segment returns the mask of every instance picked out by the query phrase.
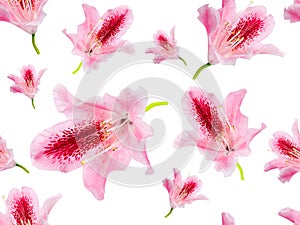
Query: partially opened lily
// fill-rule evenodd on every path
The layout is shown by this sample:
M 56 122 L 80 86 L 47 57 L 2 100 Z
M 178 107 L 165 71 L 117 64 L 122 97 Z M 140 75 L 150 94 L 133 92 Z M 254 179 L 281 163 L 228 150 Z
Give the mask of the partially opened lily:
M 193 79 L 197 78 L 201 71 L 209 66 L 214 65 L 219 63 L 224 64 L 234 65 L 238 58 L 244 58 L 249 59 L 253 56 L 259 54 L 271 54 L 283 56 L 283 53 L 276 47 L 270 44 L 261 44 L 261 41 L 267 37 L 272 32 L 274 25 L 274 20 L 271 15 L 267 15 L 266 8 L 262 6 L 247 7 L 244 11 L 237 13 L 236 10 L 236 5 L 234 0 L 222 0 L 222 8 L 218 10 L 208 6 L 208 3 L 198 9 L 199 14 L 198 18 L 205 27 L 208 35 L 208 63 L 200 67 L 196 72 Z
M 14 93 L 21 93 L 25 95 L 29 98 L 31 99 L 32 106 L 35 110 L 34 98 L 38 91 L 38 87 L 40 83 L 40 80 L 46 69 L 41 70 L 37 74 L 35 69 L 32 65 L 23 66 L 21 70 L 21 77 L 12 74 L 7 77 L 15 82 L 15 84 L 9 89 Z
M 104 61 L 106 58 L 106 56 L 118 50 L 129 50 L 128 46 L 125 46 L 129 43 L 120 39 L 124 34 L 130 26 L 133 20 L 132 11 L 126 6 L 121 6 L 114 9 L 110 9 L 102 16 L 100 16 L 96 8 L 93 7 L 86 4 L 82 5 L 85 14 L 86 20 L 83 24 L 79 25 L 77 30 L 77 34 L 68 34 L 64 28 L 63 32 L 72 42 L 74 46 L 73 54 L 78 55 L 82 57 L 82 62 L 79 67 L 79 68 L 74 71 L 74 73 L 78 71 L 83 63 L 84 68 L 87 69 L 90 67 L 95 67 L 97 62 Z
M 42 10 L 43 6 L 46 4 L 47 0 L 0 0 L 0 21 L 5 21 L 14 24 L 28 33 L 32 35 L 32 43 L 35 50 L 38 55 L 40 52 L 35 42 L 35 33 L 36 35 L 38 25 L 41 23 L 46 15 Z
M 290 208 L 285 208 L 281 210 L 280 210 L 278 214 L 282 217 L 283 217 L 294 223 L 294 225 L 299 225 L 300 223 L 300 212 Z
M 28 187 L 22 187 L 21 191 L 15 188 L 11 190 L 6 201 L 7 210 L 6 214 L 0 214 L 0 222 L 4 221 L 3 225 L 44 225 L 48 224 L 48 215 L 56 203 L 61 197 L 61 195 L 54 196 L 46 200 L 43 207 L 39 208 L 39 203 L 38 198 L 34 190 Z
M 29 172 L 25 167 L 20 164 L 16 163 L 16 162 L 13 157 L 13 153 L 11 149 L 7 149 L 6 143 L 4 139 L 0 136 L 0 171 L 3 170 L 9 169 L 16 166 L 21 168 L 22 169 L 27 173 L 29 173 Z
M 229 213 L 223 212 L 222 215 L 222 225 L 235 225 L 235 223 L 234 219 Z
M 300 21 L 300 0 L 294 0 L 294 4 L 290 5 L 289 7 L 284 9 L 284 19 L 289 20 L 293 23 L 293 22 L 297 22 Z
M 202 186 L 202 182 L 196 176 L 192 176 L 188 177 L 184 180 L 183 181 L 180 173 L 181 172 L 176 169 L 174 169 L 174 178 L 173 180 L 167 179 L 163 180 L 163 185 L 167 190 L 169 194 L 169 198 L 171 209 L 167 215 L 164 217 L 168 217 L 176 207 L 184 207 L 185 204 L 189 204 L 196 200 L 206 200 L 208 199 L 204 196 L 198 193 Z
M 298 127 L 298 123 L 297 119 L 294 123 L 292 130 L 293 138 L 288 134 L 284 132 L 276 132 L 273 136 L 275 137 L 270 140 L 270 144 L 272 151 L 279 157 L 270 162 L 266 163 L 264 170 L 267 171 L 275 169 L 279 169 L 280 173 L 279 176 L 279 180 L 283 183 L 291 180 L 292 176 L 300 171 L 300 136 Z
M 179 55 L 179 49 L 176 44 L 177 44 L 176 40 L 175 39 L 175 28 L 174 26 L 171 30 L 170 35 L 161 30 L 158 31 L 153 37 L 157 47 L 149 48 L 146 51 L 146 53 L 151 53 L 155 54 L 155 56 L 153 60 L 154 63 L 159 63 L 163 61 L 163 60 L 172 59 L 179 59 L 186 65 L 187 65 L 186 61 L 182 58 Z
M 98 99 L 93 98 L 85 102 L 83 102 L 75 98 L 62 86 L 57 86 L 54 93 L 54 97 L 56 105 L 59 111 L 64 113 L 70 119 L 45 130 L 34 139 L 31 145 L 31 155 L 33 164 L 41 169 L 56 170 L 67 172 L 83 166 L 84 170 L 83 177 L 85 185 L 94 195 L 98 200 L 103 199 L 106 179 L 109 173 L 115 170 L 126 169 L 131 159 L 141 162 L 147 166 L 147 173 L 151 173 L 152 169 L 146 153 L 145 144 L 146 139 L 152 135 L 152 128 L 141 120 L 145 111 L 147 100 L 147 96 L 145 90 L 141 88 L 135 90 L 125 89 L 121 92 L 119 97 L 115 97 L 108 95 Z
M 224 173 L 224 176 L 230 176 L 234 171 L 237 166 L 240 171 L 242 180 L 244 179 L 241 167 L 238 163 L 238 156 L 248 156 L 251 152 L 249 146 L 251 141 L 259 132 L 266 127 L 263 123 L 259 129 L 248 128 L 248 118 L 240 112 L 240 107 L 243 99 L 246 93 L 245 89 L 230 93 L 225 99 L 223 104 L 220 103 L 214 95 L 196 87 L 188 89 L 182 100 L 182 107 L 190 123 L 194 129 L 189 131 L 185 131 L 176 138 L 174 146 L 178 148 L 186 146 L 197 146 L 199 150 L 204 156 L 209 161 L 215 162 L 215 169 Z

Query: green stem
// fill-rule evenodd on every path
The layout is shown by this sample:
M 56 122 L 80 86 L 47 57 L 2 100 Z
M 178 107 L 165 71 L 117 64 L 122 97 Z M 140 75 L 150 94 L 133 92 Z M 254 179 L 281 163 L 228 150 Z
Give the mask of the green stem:
M 240 177 L 242 181 L 245 180 L 243 170 L 240 164 L 238 162 L 236 165 L 240 173 Z
M 16 163 L 16 166 L 19 167 L 25 171 L 26 173 L 30 173 L 29 170 L 20 164 Z
M 173 213 L 174 208 L 171 208 L 169 212 L 165 215 L 165 219 L 166 218 L 171 215 L 172 211 Z
M 36 108 L 35 107 L 34 100 L 32 97 L 31 102 L 32 106 L 35 110 Z
M 35 50 L 38 55 L 40 54 L 40 52 L 35 42 L 35 33 L 33 33 L 32 36 L 32 44 Z
M 147 112 L 151 109 L 155 107 L 164 105 L 168 105 L 168 102 L 155 102 L 150 104 L 146 107 L 145 112 Z
M 187 62 L 181 57 L 178 58 L 183 62 L 185 66 L 187 66 Z
M 193 78 L 193 80 L 196 80 L 199 75 L 203 70 L 212 65 L 213 64 L 208 63 L 206 64 L 205 64 L 198 68 L 198 69 L 194 75 Z
M 76 74 L 81 68 L 82 66 L 82 62 L 80 62 L 78 66 L 72 73 L 72 74 Z

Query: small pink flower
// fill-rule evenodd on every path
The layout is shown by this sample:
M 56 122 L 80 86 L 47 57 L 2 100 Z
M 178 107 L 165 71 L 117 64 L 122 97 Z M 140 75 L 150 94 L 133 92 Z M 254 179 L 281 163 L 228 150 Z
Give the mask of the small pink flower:
M 15 166 L 16 164 L 16 162 L 14 160 L 12 150 L 7 149 L 5 140 L 3 140 L 0 136 L 0 170 L 3 170 L 11 168 Z
M 294 136 L 292 137 L 288 134 L 284 132 L 276 132 L 273 136 L 275 138 L 270 140 L 270 144 L 272 151 L 279 157 L 266 164 L 264 170 L 267 171 L 275 169 L 280 169 L 279 180 L 283 183 L 289 181 L 296 173 L 300 171 L 300 137 L 297 119 L 294 123 L 292 130 Z
M 34 139 L 31 145 L 31 154 L 33 165 L 41 169 L 54 170 L 58 170 L 64 172 L 68 172 L 82 166 L 84 167 L 83 177 L 86 188 L 92 192 L 97 199 L 102 200 L 104 197 L 104 193 L 106 178 L 110 172 L 117 170 L 125 170 L 132 158 L 148 166 L 147 173 L 151 173 L 152 169 L 146 153 L 145 144 L 145 140 L 152 135 L 152 128 L 142 121 L 142 118 L 146 108 L 147 98 L 145 90 L 141 88 L 136 90 L 126 89 L 121 92 L 119 97 L 115 97 L 108 95 L 98 99 L 93 99 L 83 102 L 75 98 L 63 86 L 57 86 L 54 93 L 54 97 L 56 105 L 59 111 L 64 113 L 69 119 L 52 127 L 45 130 Z
M 198 19 L 202 22 L 206 29 L 208 37 L 208 63 L 199 68 L 192 79 L 196 79 L 202 70 L 211 65 L 218 64 L 217 63 L 234 65 L 238 58 L 244 58 L 249 59 L 253 56 L 259 54 L 271 54 L 283 56 L 283 53 L 276 47 L 270 44 L 261 44 L 261 41 L 267 37 L 272 32 L 274 25 L 274 18 L 266 13 L 266 8 L 262 6 L 248 7 L 242 12 L 236 13 L 236 5 L 234 0 L 222 0 L 222 8 L 218 10 L 208 6 L 208 3 L 198 9 L 199 15 Z
M 176 169 L 174 169 L 174 178 L 173 180 L 167 179 L 163 180 L 163 185 L 167 190 L 169 194 L 169 199 L 171 208 L 170 212 L 164 217 L 168 217 L 172 212 L 174 208 L 179 207 L 184 207 L 185 204 L 189 204 L 196 200 L 209 200 L 204 196 L 198 193 L 202 186 L 202 182 L 196 176 L 192 176 L 188 177 L 184 180 L 183 181 L 180 173 L 181 172 Z
M 8 149 L 7 148 L 5 140 L 4 141 L 0 135 L 0 171 L 3 170 L 9 169 L 15 166 L 22 168 L 25 172 L 29 173 L 29 171 L 23 166 L 17 163 L 16 162 L 13 157 L 13 153 L 12 150 Z
M 31 188 L 27 187 L 22 187 L 21 191 L 17 189 L 12 189 L 9 194 L 7 200 L 6 199 L 7 214 L 0 214 L 0 221 L 5 221 L 4 225 L 37 225 L 48 224 L 47 219 L 48 221 L 48 215 L 56 203 L 61 197 L 61 195 L 55 196 L 46 200 L 43 207 L 39 209 L 39 204 L 37 195 Z
M 12 87 L 11 85 L 10 91 L 14 93 L 22 93 L 31 99 L 32 105 L 34 109 L 35 107 L 34 102 L 34 98 L 38 91 L 38 87 L 40 83 L 41 76 L 43 75 L 46 70 L 46 69 L 39 71 L 37 75 L 35 69 L 32 65 L 23 66 L 23 67 L 21 71 L 21 77 L 16 76 L 11 74 L 7 77 L 15 82 L 15 83 Z
M 284 12 L 284 19 L 289 20 L 290 20 L 291 23 L 300 21 L 300 1 L 298 0 L 294 0 L 294 4 L 290 5 L 287 9 L 285 7 Z
M 300 212 L 292 209 L 290 208 L 285 208 L 281 210 L 280 210 L 278 214 L 282 217 L 283 217 L 294 223 L 294 225 L 299 225 L 300 223 Z
M 230 176 L 237 166 L 240 169 L 241 179 L 244 179 L 242 171 L 238 161 L 238 156 L 248 156 L 251 152 L 249 146 L 252 139 L 262 130 L 266 127 L 263 123 L 259 129 L 248 128 L 248 118 L 240 112 L 240 107 L 243 99 L 246 93 L 245 89 L 230 93 L 225 99 L 223 105 L 218 101 L 214 95 L 205 91 L 195 87 L 188 90 L 182 100 L 183 109 L 191 125 L 192 125 L 195 130 L 185 131 L 175 139 L 175 146 L 178 148 L 186 146 L 197 146 L 199 150 L 207 160 L 215 162 L 215 169 L 224 173 L 225 176 Z
M 46 4 L 47 0 L 0 0 L 0 21 L 5 21 L 13 24 L 17 26 L 25 31 L 30 34 L 32 34 L 32 43 L 38 55 L 40 52 L 37 47 L 35 43 L 35 35 L 38 26 L 43 20 L 46 15 L 42 10 L 43 6 Z
M 229 213 L 223 212 L 222 215 L 222 225 L 233 225 L 235 224 L 234 219 Z
M 126 46 L 127 42 L 120 39 L 128 29 L 132 23 L 133 19 L 132 11 L 126 6 L 121 6 L 114 9 L 109 10 L 101 17 L 98 12 L 95 8 L 86 4 L 82 5 L 85 14 L 86 20 L 83 24 L 79 25 L 77 30 L 77 34 L 68 34 L 64 28 L 63 32 L 72 42 L 74 46 L 73 54 L 81 56 L 83 65 L 86 69 L 90 67 L 95 65 L 97 62 L 104 61 L 107 55 L 114 52 L 118 50 L 126 50 Z
M 173 27 L 170 32 L 170 36 L 160 29 L 153 37 L 157 47 L 149 48 L 146 51 L 146 53 L 151 53 L 155 54 L 155 56 L 153 60 L 154 63 L 159 63 L 163 61 L 163 60 L 172 59 L 179 59 L 186 65 L 187 65 L 184 59 L 179 56 L 179 48 L 177 47 L 174 32 L 175 34 L 175 27 Z

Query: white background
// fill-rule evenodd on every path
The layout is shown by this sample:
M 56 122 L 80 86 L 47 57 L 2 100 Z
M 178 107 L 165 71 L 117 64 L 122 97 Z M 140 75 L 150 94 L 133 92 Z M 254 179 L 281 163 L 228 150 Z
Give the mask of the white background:
M 300 210 L 299 198 L 300 174 L 295 175 L 291 182 L 283 184 L 277 179 L 278 171 L 263 172 L 264 164 L 276 157 L 269 149 L 269 140 L 274 132 L 281 130 L 290 133 L 294 120 L 300 117 L 299 88 L 299 54 L 300 50 L 299 37 L 300 23 L 291 24 L 283 19 L 283 9 L 293 1 L 278 1 L 256 0 L 253 5 L 264 5 L 275 18 L 275 27 L 273 33 L 262 42 L 273 43 L 286 53 L 285 58 L 269 55 L 258 55 L 249 60 L 238 60 L 235 66 L 217 65 L 209 68 L 217 80 L 224 97 L 230 92 L 244 88 L 248 91 L 241 108 L 242 112 L 249 117 L 249 126 L 258 128 L 263 121 L 268 127 L 251 142 L 252 156 L 238 160 L 244 169 L 246 180 L 242 182 L 236 170 L 230 178 L 225 178 L 211 167 L 204 173 L 198 173 L 201 157 L 196 151 L 194 157 L 182 171 L 183 176 L 197 174 L 203 182 L 201 193 L 208 197 L 210 201 L 199 201 L 180 209 L 175 209 L 172 215 L 165 220 L 164 216 L 170 209 L 167 191 L 160 185 L 141 188 L 124 187 L 107 181 L 105 197 L 104 201 L 98 201 L 83 186 L 81 168 L 66 174 L 59 172 L 38 170 L 30 164 L 30 144 L 34 137 L 44 129 L 65 120 L 64 115 L 58 113 L 54 105 L 52 94 L 55 84 L 64 84 L 73 95 L 85 73 L 82 69 L 77 75 L 70 74 L 80 61 L 80 57 L 71 54 L 73 45 L 61 31 L 66 27 L 68 32 L 76 32 L 77 26 L 85 20 L 81 4 L 85 3 L 95 6 L 102 15 L 107 9 L 126 4 L 133 10 L 134 22 L 123 38 L 131 42 L 148 41 L 152 40 L 152 36 L 159 28 L 168 31 L 176 24 L 175 35 L 179 45 L 191 51 L 199 57 L 203 62 L 207 62 L 207 38 L 205 28 L 197 19 L 197 8 L 209 2 L 201 0 L 177 1 L 164 0 L 140 1 L 136 0 L 126 1 L 115 0 L 111 1 L 61 1 L 48 1 L 44 8 L 47 15 L 38 29 L 35 39 L 42 55 L 36 56 L 31 44 L 31 36 L 15 26 L 4 22 L 0 22 L 0 99 L 1 103 L 0 118 L 0 134 L 7 142 L 7 147 L 14 150 L 16 162 L 28 167 L 31 173 L 26 175 L 19 167 L 0 172 L 0 195 L 6 196 L 13 187 L 30 186 L 37 192 L 41 205 L 46 198 L 61 193 L 63 197 L 53 209 L 49 217 L 49 224 L 56 225 L 71 224 L 75 225 L 84 224 L 94 225 L 103 224 L 143 224 L 147 225 L 170 224 L 203 224 L 214 225 L 221 224 L 221 213 L 227 210 L 235 219 L 237 224 L 247 225 L 254 224 L 292 224 L 277 215 L 279 210 L 287 206 Z M 35 99 L 37 109 L 33 111 L 29 99 L 19 94 L 12 94 L 8 88 L 14 83 L 6 77 L 10 73 L 18 75 L 22 66 L 31 63 L 39 70 L 48 68 L 41 80 L 40 90 Z M 155 109 L 144 118 L 151 122 L 151 117 L 172 118 L 165 122 L 168 129 L 165 144 L 148 154 L 153 165 L 163 161 L 173 152 L 172 141 L 180 132 L 175 121 L 180 120 L 172 107 Z M 106 89 L 109 94 L 118 95 L 123 83 L 116 80 Z M 185 82 L 180 75 L 166 74 L 167 78 L 179 83 L 188 84 L 193 83 L 184 76 Z M 146 77 L 152 74 L 137 67 L 136 75 L 124 80 L 136 80 L 142 76 Z M 248 1 L 237 1 L 238 7 L 241 11 L 247 6 Z M 218 8 L 222 5 L 221 0 L 213 2 L 212 6 Z M 153 65 L 152 73 L 159 71 L 157 65 Z M 1 211 L 5 210 L 5 203 L 0 203 Z

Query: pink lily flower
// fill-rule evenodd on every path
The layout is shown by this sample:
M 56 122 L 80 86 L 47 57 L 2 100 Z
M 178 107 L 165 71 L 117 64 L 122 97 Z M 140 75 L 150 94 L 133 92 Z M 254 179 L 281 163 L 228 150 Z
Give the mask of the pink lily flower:
M 147 49 L 145 53 L 151 53 L 155 54 L 155 56 L 153 60 L 153 62 L 158 64 L 163 61 L 169 59 L 179 59 L 186 65 L 187 65 L 186 61 L 182 58 L 179 55 L 179 49 L 176 44 L 177 44 L 176 40 L 175 39 L 175 27 L 173 27 L 170 32 L 170 37 L 168 34 L 161 30 L 158 31 L 153 37 L 157 47 L 149 48 Z
M 214 65 L 219 63 L 227 65 L 234 65 L 238 58 L 244 58 L 249 59 L 253 56 L 259 54 L 271 54 L 281 56 L 284 54 L 276 47 L 270 44 L 261 44 L 261 41 L 267 37 L 272 32 L 274 25 L 274 18 L 266 13 L 266 8 L 262 6 L 248 7 L 243 12 L 236 13 L 236 5 L 234 0 L 222 0 L 222 8 L 218 10 L 208 6 L 208 3 L 198 9 L 199 14 L 198 18 L 205 27 L 208 35 L 208 63 L 200 67 L 194 75 L 193 79 L 197 78 L 201 71 L 209 66 Z
M 35 33 L 36 35 L 38 25 L 41 23 L 46 15 L 42 10 L 43 6 L 46 4 L 47 0 L 17 0 L 19 1 L 13 0 L 0 0 L 0 21 L 5 21 L 10 23 L 22 29 L 28 33 L 32 35 L 32 43 L 35 50 L 38 55 L 40 52 L 36 45 L 35 40 Z
M 283 183 L 289 181 L 296 173 L 300 171 L 300 137 L 297 120 L 295 120 L 292 130 L 294 136 L 292 137 L 288 134 L 284 132 L 276 132 L 273 136 L 275 138 L 270 140 L 270 144 L 272 151 L 279 157 L 267 163 L 266 164 L 264 170 L 266 172 L 270 170 L 276 169 L 280 170 L 279 180 Z
M 14 93 L 21 93 L 25 95 L 29 98 L 31 99 L 32 106 L 35 110 L 34 99 L 34 98 L 38 91 L 38 87 L 40 83 L 40 80 L 46 69 L 39 71 L 36 75 L 36 71 L 33 65 L 27 65 L 27 66 L 23 66 L 21 70 L 21 77 L 12 74 L 7 77 L 15 82 L 15 84 L 14 85 L 10 87 L 10 91 Z
M 280 210 L 278 214 L 282 217 L 283 217 L 294 223 L 294 225 L 299 225 L 300 223 L 300 212 L 292 209 L 290 208 L 285 208 L 281 210 Z
M 73 54 L 78 55 L 82 57 L 82 62 L 79 66 L 73 73 L 77 72 L 80 68 L 82 64 L 87 69 L 92 66 L 95 66 L 96 63 L 105 60 L 107 55 L 117 51 L 118 50 L 123 50 L 127 51 L 126 47 L 127 41 L 120 40 L 121 36 L 126 32 L 132 23 L 133 19 L 132 11 L 126 6 L 121 6 L 114 9 L 109 10 L 101 17 L 98 12 L 97 9 L 93 7 L 86 4 L 82 5 L 85 14 L 86 20 L 84 23 L 79 25 L 77 30 L 77 34 L 68 34 L 64 28 L 63 32 L 72 42 L 74 46 Z
M 171 209 L 167 215 L 164 217 L 166 218 L 170 215 L 175 208 L 180 207 L 184 207 L 185 204 L 189 204 L 197 200 L 208 200 L 204 195 L 198 194 L 202 186 L 202 182 L 196 176 L 192 176 L 188 177 L 184 180 L 183 181 L 180 173 L 181 172 L 176 169 L 174 169 L 174 178 L 173 180 L 167 179 L 163 180 L 163 185 L 167 190 L 169 194 L 169 198 Z
M 7 149 L 6 143 L 4 139 L 0 136 L 0 171 L 3 170 L 9 169 L 15 166 L 19 167 L 25 171 L 25 172 L 29 173 L 29 172 L 25 167 L 20 164 L 16 163 L 16 162 L 13 157 L 13 153 L 11 149 Z
M 33 165 L 41 169 L 56 170 L 67 172 L 83 166 L 84 171 L 83 176 L 85 186 L 92 192 L 97 199 L 102 200 L 104 197 L 104 193 L 106 178 L 112 171 L 126 169 L 132 158 L 148 166 L 147 173 L 151 173 L 152 169 L 146 153 L 145 144 L 145 140 L 153 134 L 152 128 L 142 121 L 145 110 L 147 99 L 145 90 L 141 88 L 134 91 L 130 89 L 126 89 L 121 92 L 119 97 L 115 97 L 108 95 L 96 100 L 92 99 L 86 102 L 75 99 L 63 86 L 56 86 L 54 93 L 54 99 L 59 112 L 63 112 L 69 119 L 52 127 L 45 130 L 34 139 L 31 145 L 31 154 Z
M 11 225 L 19 224 L 22 225 L 41 225 L 48 224 L 47 219 L 48 221 L 48 215 L 57 201 L 61 198 L 60 194 L 56 196 L 50 198 L 46 200 L 42 208 L 39 208 L 39 204 L 37 195 L 31 188 L 27 187 L 22 187 L 21 191 L 15 188 L 11 190 L 6 201 L 7 214 L 0 214 L 0 222 L 2 221 L 4 222 L 0 224 Z
M 215 95 L 207 92 L 196 87 L 188 89 L 182 100 L 183 109 L 190 123 L 194 129 L 189 131 L 185 131 L 176 138 L 174 146 L 178 148 L 186 146 L 196 146 L 206 159 L 215 163 L 215 170 L 223 172 L 224 176 L 230 176 L 234 171 L 237 166 L 240 171 L 241 179 L 244 180 L 242 168 L 238 163 L 238 157 L 250 155 L 251 151 L 249 145 L 254 137 L 262 130 L 266 127 L 263 123 L 260 129 L 248 128 L 248 118 L 240 112 L 240 107 L 243 99 L 246 93 L 245 89 L 230 93 L 225 99 L 223 105 L 216 99 Z
M 298 0 L 294 0 L 294 4 L 290 5 L 287 9 L 285 7 L 284 12 L 284 19 L 289 20 L 290 20 L 291 23 L 300 21 L 300 1 Z

